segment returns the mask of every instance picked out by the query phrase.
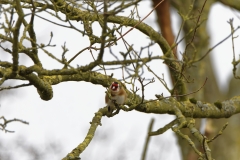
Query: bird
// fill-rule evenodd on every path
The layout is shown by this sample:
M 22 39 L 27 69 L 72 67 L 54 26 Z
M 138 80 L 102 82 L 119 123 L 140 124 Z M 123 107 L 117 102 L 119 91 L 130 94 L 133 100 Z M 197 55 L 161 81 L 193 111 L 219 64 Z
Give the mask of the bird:
M 122 85 L 121 85 L 117 82 L 112 82 L 112 83 L 109 87 L 109 91 L 111 96 L 111 100 L 108 95 L 109 94 L 106 94 L 105 99 L 105 103 L 106 103 L 108 107 L 108 110 L 111 114 L 115 108 L 119 106 L 116 105 L 120 105 L 124 104 L 127 98 L 127 94 Z

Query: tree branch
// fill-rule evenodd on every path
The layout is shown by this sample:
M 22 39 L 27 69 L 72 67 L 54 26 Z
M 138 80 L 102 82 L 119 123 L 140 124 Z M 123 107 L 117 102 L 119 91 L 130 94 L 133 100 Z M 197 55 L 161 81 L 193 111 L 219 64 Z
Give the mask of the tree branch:
M 220 2 L 226 6 L 233 8 L 239 11 L 240 11 L 240 3 L 239 3 L 235 0 L 218 0 L 218 2 Z
M 18 18 L 15 26 L 13 29 L 13 38 L 12 53 L 13 65 L 12 72 L 13 70 L 12 74 L 16 75 L 18 73 L 16 73 L 18 69 L 18 59 L 19 57 L 18 52 L 19 48 L 18 43 L 19 45 L 18 41 L 20 28 L 24 19 L 24 15 L 23 11 L 21 7 L 20 0 L 16 0 L 15 3 L 15 8 L 18 14 Z
M 107 112 L 107 108 L 102 108 L 96 113 L 95 114 L 95 115 L 92 120 L 92 122 L 90 122 L 91 125 L 87 134 L 83 142 L 78 145 L 75 149 L 73 149 L 71 153 L 70 153 L 64 158 L 61 160 L 67 160 L 80 159 L 79 157 L 81 153 L 85 150 L 90 143 L 92 139 L 94 136 L 96 130 L 99 125 L 101 125 L 101 120 L 102 116 L 106 116 L 105 115 L 108 111 Z

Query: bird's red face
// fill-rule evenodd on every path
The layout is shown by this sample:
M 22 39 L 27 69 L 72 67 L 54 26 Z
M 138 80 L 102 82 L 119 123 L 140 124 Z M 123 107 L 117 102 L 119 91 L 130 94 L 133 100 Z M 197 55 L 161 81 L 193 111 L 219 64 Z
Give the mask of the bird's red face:
M 110 85 L 112 86 L 110 87 L 112 91 L 117 92 L 115 91 L 119 91 L 119 86 L 118 82 L 114 82 Z

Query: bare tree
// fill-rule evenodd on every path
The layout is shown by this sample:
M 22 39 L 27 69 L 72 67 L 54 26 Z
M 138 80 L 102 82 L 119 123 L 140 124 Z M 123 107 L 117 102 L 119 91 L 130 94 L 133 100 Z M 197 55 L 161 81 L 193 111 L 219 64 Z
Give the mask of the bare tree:
M 0 0 L 2 7 L 2 16 L 5 20 L 1 23 L 0 46 L 2 55 L 7 55 L 0 62 L 1 91 L 29 86 L 35 87 L 41 99 L 47 101 L 53 99 L 53 90 L 51 86 L 70 81 L 83 81 L 88 82 L 106 87 L 106 95 L 115 104 L 115 109 L 112 113 L 108 106 L 98 109 L 90 124 L 89 130 L 84 140 L 62 159 L 79 159 L 81 154 L 91 142 L 103 116 L 112 117 L 121 114 L 120 111 L 130 112 L 134 110 L 145 113 L 177 115 L 175 119 L 156 131 L 151 131 L 152 121 L 142 156 L 144 160 L 150 136 L 159 135 L 170 129 L 178 135 L 184 159 L 193 159 L 186 147 L 190 145 L 190 149 L 195 152 L 194 157 L 201 159 L 212 160 L 212 154 L 209 144 L 219 136 L 227 126 L 222 124 L 220 131 L 211 137 L 201 133 L 196 123 L 196 118 L 208 118 L 212 119 L 227 118 L 240 112 L 240 97 L 236 95 L 224 101 L 216 101 L 223 98 L 218 89 L 208 54 L 228 38 L 233 38 L 233 74 L 235 78 L 239 78 L 236 71 L 239 60 L 235 59 L 234 46 L 234 32 L 240 27 L 234 27 L 232 19 L 228 20 L 231 28 L 227 37 L 212 47 L 208 47 L 208 39 L 205 20 L 208 15 L 211 6 L 215 1 L 211 0 L 207 1 L 159 1 L 153 0 L 153 10 L 144 17 L 140 17 L 138 7 L 140 0 L 130 1 L 118 1 L 110 0 L 99 1 L 87 0 L 83 1 L 65 0 Z M 71 30 L 88 38 L 89 45 L 81 48 L 73 57 L 68 55 L 69 49 L 66 42 L 62 47 L 61 55 L 54 50 L 56 46 L 51 42 L 55 32 L 51 32 L 48 43 L 39 43 L 35 22 L 37 17 L 51 24 Z M 139 49 L 129 42 L 125 35 L 136 29 L 149 38 L 149 43 Z M 128 95 L 125 104 L 117 104 L 108 88 L 114 81 L 122 86 Z M 146 100 L 145 91 L 146 86 L 151 85 L 156 81 L 160 82 L 168 92 L 170 96 L 157 93 L 155 99 Z M 170 5 L 178 10 L 182 20 L 178 35 L 174 36 L 171 28 L 170 11 Z M 155 10 L 157 11 L 158 21 L 162 34 L 143 22 Z M 171 79 L 169 83 L 159 70 L 151 67 L 153 60 L 167 65 Z M 48 70 L 39 56 L 43 53 L 58 62 L 60 67 Z M 92 60 L 86 64 L 77 64 L 73 62 L 87 52 L 92 55 Z M 30 59 L 33 65 L 19 65 L 19 54 L 23 54 Z M 14 86 L 2 86 L 8 80 L 21 80 L 22 83 Z M 224 4 L 239 10 L 239 6 L 232 1 L 219 1 Z M 178 46 L 185 41 L 185 48 L 180 57 L 178 53 Z M 152 54 L 151 48 L 157 45 L 163 52 Z M 118 46 L 121 41 L 125 50 L 118 51 L 113 47 Z M 128 9 L 132 9 L 129 16 L 119 16 Z M 3 130 L 7 131 L 6 124 L 10 122 L 3 117 L 5 123 L 1 125 Z M 96 33 L 95 24 L 101 28 L 101 34 Z M 153 78 L 146 78 L 145 72 L 151 73 Z M 111 60 L 105 60 L 107 54 L 113 56 Z M 28 123 L 22 120 L 17 119 L 9 121 L 18 121 Z M 184 36 L 180 38 L 180 32 L 184 32 Z M 121 76 L 114 75 L 121 72 Z M 140 83 L 140 88 L 135 84 Z M 214 89 L 217 94 L 212 94 Z M 130 86 L 128 91 L 126 85 Z M 108 75 L 109 71 L 113 74 Z

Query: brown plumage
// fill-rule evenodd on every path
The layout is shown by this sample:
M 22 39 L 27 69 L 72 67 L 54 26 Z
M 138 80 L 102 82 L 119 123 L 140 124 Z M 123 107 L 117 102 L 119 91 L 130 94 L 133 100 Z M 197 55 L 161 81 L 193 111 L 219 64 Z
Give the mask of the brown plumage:
M 113 82 L 110 86 L 109 89 L 111 96 L 111 101 L 109 98 L 107 94 L 106 94 L 105 98 L 105 102 L 108 106 L 108 109 L 111 114 L 116 107 L 115 104 L 121 105 L 124 104 L 127 98 L 127 96 L 126 92 L 122 86 L 117 82 Z

